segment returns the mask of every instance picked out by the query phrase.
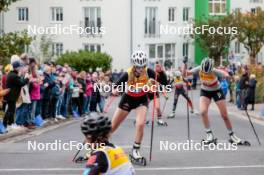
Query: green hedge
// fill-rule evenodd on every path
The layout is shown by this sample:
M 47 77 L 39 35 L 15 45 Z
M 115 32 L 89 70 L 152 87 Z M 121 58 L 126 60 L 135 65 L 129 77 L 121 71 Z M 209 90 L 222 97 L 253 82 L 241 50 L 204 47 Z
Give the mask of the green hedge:
M 94 70 L 97 68 L 102 68 L 103 70 L 104 71 L 109 70 L 111 67 L 112 57 L 105 53 L 96 52 L 92 52 L 81 50 L 77 52 L 67 52 L 59 57 L 56 62 L 61 65 L 65 64 L 66 63 L 70 65 L 70 66 L 74 68 L 78 71 L 83 71 L 81 70 L 88 71 L 90 68 Z

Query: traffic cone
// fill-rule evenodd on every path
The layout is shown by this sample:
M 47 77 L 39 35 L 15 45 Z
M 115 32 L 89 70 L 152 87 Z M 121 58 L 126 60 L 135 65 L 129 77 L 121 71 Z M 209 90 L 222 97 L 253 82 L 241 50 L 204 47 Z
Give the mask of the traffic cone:
M 37 127 L 42 127 L 44 125 L 44 121 L 41 115 L 37 115 L 35 118 L 35 121 L 34 122 Z
M 7 131 L 5 127 L 1 121 L 0 122 L 0 134 L 3 134 L 7 132 Z

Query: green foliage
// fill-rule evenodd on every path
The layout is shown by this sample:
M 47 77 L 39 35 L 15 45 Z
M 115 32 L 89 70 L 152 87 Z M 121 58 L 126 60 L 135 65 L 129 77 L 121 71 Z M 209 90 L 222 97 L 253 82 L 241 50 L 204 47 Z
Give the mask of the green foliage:
M 67 64 L 79 71 L 84 70 L 84 71 L 88 71 L 91 67 L 94 70 L 99 67 L 103 69 L 105 71 L 110 69 L 112 60 L 111 56 L 110 56 L 105 53 L 95 52 L 90 52 L 81 50 L 77 52 L 67 52 L 59 57 L 57 61 L 58 64 L 62 65 L 66 63 Z
M 258 8 L 255 14 L 250 12 L 246 13 L 241 13 L 239 10 L 238 12 L 233 14 L 233 25 L 237 26 L 238 28 L 238 33 L 235 37 L 238 41 L 242 43 L 247 50 L 251 58 L 250 63 L 255 65 L 256 61 L 256 59 L 255 61 L 256 56 L 264 45 L 264 11 L 260 8 Z
M 217 63 L 219 64 L 221 56 L 225 57 L 227 54 L 227 49 L 229 46 L 232 39 L 232 34 L 233 36 L 234 31 L 232 31 L 233 24 L 232 23 L 232 18 L 231 14 L 226 16 L 216 17 L 205 19 L 200 19 L 196 21 L 195 22 L 194 27 L 197 28 L 203 28 L 203 26 L 209 26 L 205 28 L 212 28 L 217 29 L 221 27 L 222 28 L 226 28 L 226 30 L 222 30 L 219 32 L 223 32 L 223 34 L 215 32 L 214 34 L 210 33 L 209 30 L 204 30 L 204 32 L 203 33 L 192 36 L 198 43 L 203 50 L 208 53 L 209 57 L 213 58 L 216 62 Z
M 23 32 L 13 32 L 0 35 L 0 64 L 4 65 L 9 62 L 10 57 L 15 54 L 17 54 L 19 55 L 24 52 L 24 50 L 25 46 L 29 46 L 33 39 L 33 38 L 28 35 L 26 31 L 21 31 Z
M 19 0 L 1 0 L 0 3 L 0 12 L 5 11 L 9 10 L 8 9 L 8 5 L 9 6 L 13 3 Z

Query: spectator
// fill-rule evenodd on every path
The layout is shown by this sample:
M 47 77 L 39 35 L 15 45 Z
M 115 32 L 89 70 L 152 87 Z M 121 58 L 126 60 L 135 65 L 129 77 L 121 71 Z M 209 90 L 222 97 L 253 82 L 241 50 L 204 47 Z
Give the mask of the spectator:
M 29 90 L 31 103 L 30 108 L 30 120 L 33 121 L 35 120 L 35 118 L 39 113 L 39 111 L 37 115 L 37 105 L 39 102 L 41 97 L 40 90 L 41 90 L 40 88 L 43 82 L 43 80 L 38 74 L 37 69 L 35 64 L 34 68 L 32 65 L 32 61 L 33 63 L 35 59 L 31 59 L 30 61 L 30 65 L 33 67 L 30 67 L 31 71 L 31 77 L 32 77 L 30 81 Z
M 242 69 L 242 75 L 240 79 L 240 84 L 239 84 L 241 92 L 240 94 L 241 110 L 245 110 L 246 108 L 246 103 L 247 91 L 248 87 L 249 79 L 248 67 L 246 66 L 245 65 Z
M 22 78 L 18 75 L 21 67 L 22 67 L 22 64 L 19 62 L 21 61 L 15 61 L 12 63 L 13 71 L 10 72 L 7 77 L 6 87 L 11 89 L 10 90 L 10 91 L 4 98 L 7 103 L 7 109 L 3 120 L 3 124 L 7 129 L 11 129 L 6 127 L 9 125 L 12 129 L 16 129 L 17 127 L 14 123 L 14 116 L 16 108 L 16 101 L 17 101 L 20 94 L 21 88 L 27 84 L 28 84 L 29 80 L 29 75 L 26 75 L 25 78 Z
M 2 86 L 2 73 L 0 70 L 0 109 L 4 109 L 4 104 L 3 106 L 4 103 L 3 98 L 8 92 L 9 94 L 10 89 L 4 89 Z
M 92 83 L 93 89 L 91 97 L 90 106 L 90 112 L 97 112 L 97 106 L 100 102 L 100 91 L 98 81 L 98 73 L 96 72 L 95 71 L 92 75 Z
M 248 86 L 247 97 L 246 102 L 247 100 L 247 105 L 250 104 L 252 105 L 251 109 L 252 111 L 254 110 L 255 98 L 255 94 L 256 86 L 257 82 L 256 77 L 253 73 L 252 75 L 251 73 Z
M 81 85 L 78 83 L 77 78 L 77 73 L 75 70 L 72 74 L 73 82 L 74 82 L 73 86 L 72 97 L 72 112 L 73 114 L 76 113 L 80 114 L 80 109 L 81 111 L 80 107 L 81 108 L 79 99 L 80 95 L 80 91 Z
M 241 108 L 240 97 L 241 90 L 240 89 L 240 80 L 239 76 L 236 75 L 234 78 L 235 83 L 234 81 L 235 86 L 234 87 L 235 91 L 236 103 L 237 108 L 240 109 Z
M 86 90 L 85 97 L 86 95 L 85 99 L 84 112 L 85 113 L 87 114 L 90 113 L 89 106 L 90 108 L 90 104 L 91 96 L 93 90 L 93 86 L 91 80 L 90 74 L 87 74 L 86 83 Z
M 52 102 L 51 104 L 52 96 L 52 89 L 55 85 L 56 84 L 52 76 L 52 69 L 50 65 L 51 64 L 45 64 L 44 71 L 44 76 L 43 87 L 44 93 L 43 91 L 42 108 L 42 115 L 43 119 L 47 119 L 51 117 L 52 115 Z
M 83 114 L 85 109 L 84 108 L 84 103 L 86 99 L 85 93 L 86 91 L 86 73 L 85 71 L 81 71 L 79 75 L 78 76 L 77 80 L 80 86 L 80 92 L 79 97 L 80 108 L 79 110 L 81 116 Z

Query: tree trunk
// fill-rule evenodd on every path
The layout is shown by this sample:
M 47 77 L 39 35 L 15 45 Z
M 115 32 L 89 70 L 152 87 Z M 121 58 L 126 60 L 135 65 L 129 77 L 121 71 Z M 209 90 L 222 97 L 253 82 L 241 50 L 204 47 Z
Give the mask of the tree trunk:
M 252 65 L 255 65 L 256 63 L 256 55 L 252 54 L 250 54 L 250 59 L 249 63 Z

